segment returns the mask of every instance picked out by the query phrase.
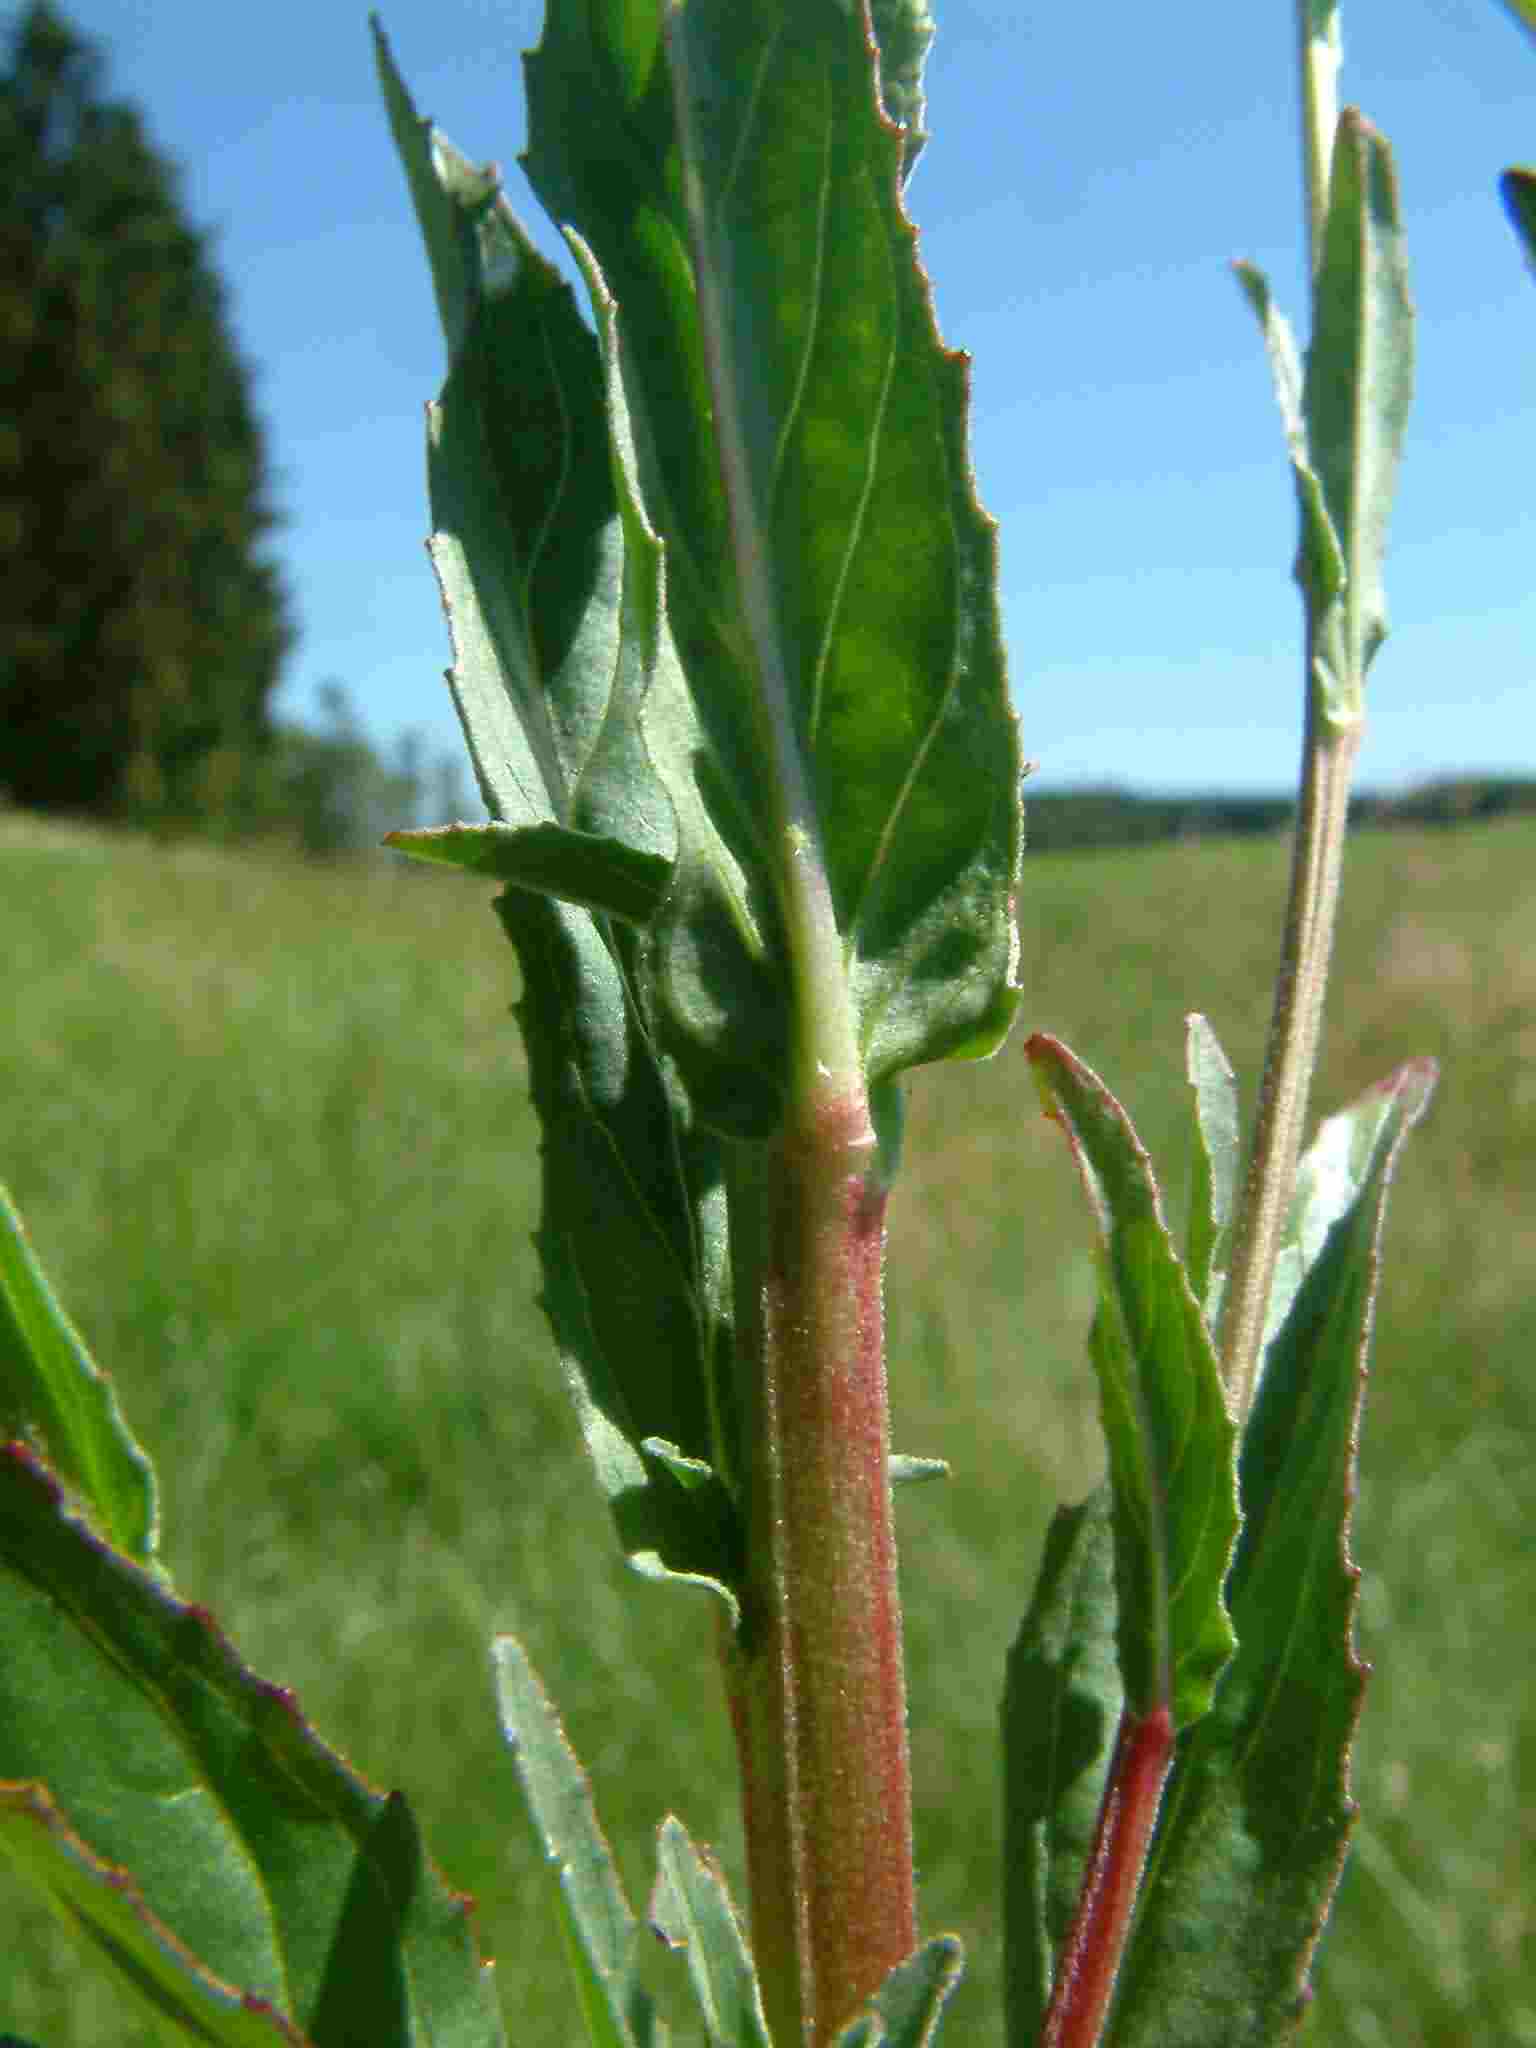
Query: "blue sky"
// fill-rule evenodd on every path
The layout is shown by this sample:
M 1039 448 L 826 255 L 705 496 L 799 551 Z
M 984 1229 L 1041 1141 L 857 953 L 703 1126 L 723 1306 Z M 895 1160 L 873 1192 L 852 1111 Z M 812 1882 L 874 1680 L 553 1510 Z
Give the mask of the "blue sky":
M 908 190 L 946 339 L 974 355 L 973 453 L 983 500 L 998 519 L 1012 685 L 1041 790 L 1107 780 L 1138 789 L 1278 790 L 1292 781 L 1300 713 L 1292 492 L 1260 338 L 1228 268 L 1240 256 L 1264 266 L 1294 325 L 1305 328 L 1289 0 L 1069 9 L 1003 0 L 934 0 L 939 34 L 928 70 L 930 144 Z M 364 7 L 321 0 L 229 9 L 186 0 L 63 0 L 70 19 L 106 52 L 109 88 L 143 107 L 156 142 L 182 165 L 189 212 L 211 230 L 270 439 L 286 566 L 301 630 L 281 704 L 309 716 L 320 683 L 339 678 L 380 740 L 416 726 L 435 750 L 458 747 L 443 677 L 447 642 L 424 554 L 423 408 L 444 374 L 427 274 L 375 91 Z M 1536 291 L 1495 193 L 1502 167 L 1536 161 L 1536 47 L 1493 0 L 1359 0 L 1344 9 L 1344 92 L 1384 130 L 1396 151 L 1420 325 L 1418 387 L 1386 576 L 1394 632 L 1375 663 L 1360 781 L 1389 789 L 1461 769 L 1536 774 Z M 501 162 L 514 206 L 548 249 L 556 246 L 514 161 L 524 136 L 519 55 L 539 34 L 538 0 L 384 0 L 384 22 L 417 102 L 467 154 Z

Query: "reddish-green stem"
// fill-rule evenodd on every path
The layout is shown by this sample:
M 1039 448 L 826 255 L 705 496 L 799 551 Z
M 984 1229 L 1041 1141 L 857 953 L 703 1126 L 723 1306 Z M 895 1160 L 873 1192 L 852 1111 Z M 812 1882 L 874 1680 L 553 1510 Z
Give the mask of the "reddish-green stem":
M 771 2031 L 781 2045 L 828 2043 L 916 1944 L 904 1673 L 888 1468 L 889 1437 L 881 1297 L 885 1194 L 863 1096 L 853 1105 L 824 1104 L 808 1127 L 789 1131 L 761 1154 L 737 1159 L 731 1196 L 739 1353 L 749 1405 L 747 1499 L 749 1550 L 742 1630 L 727 1652 L 727 1678 L 741 1761 L 754 1946 Z
M 1174 1730 L 1169 1710 L 1160 1707 L 1141 1719 L 1123 1717 L 1078 1907 L 1059 1960 L 1042 2036 L 1042 2048 L 1094 2048 L 1102 2032 L 1130 1929 L 1136 1900 L 1174 1748 Z

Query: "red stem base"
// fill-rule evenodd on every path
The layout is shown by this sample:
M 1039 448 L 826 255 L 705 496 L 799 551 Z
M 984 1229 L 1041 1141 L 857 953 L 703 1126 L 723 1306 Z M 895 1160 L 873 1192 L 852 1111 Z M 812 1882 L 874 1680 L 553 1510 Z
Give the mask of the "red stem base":
M 1142 1719 L 1122 1719 L 1079 1904 L 1060 1957 L 1042 2036 L 1042 2048 L 1094 2048 L 1100 2037 L 1120 1967 L 1163 1790 L 1173 1756 L 1174 1732 L 1170 1712 L 1162 1707 Z

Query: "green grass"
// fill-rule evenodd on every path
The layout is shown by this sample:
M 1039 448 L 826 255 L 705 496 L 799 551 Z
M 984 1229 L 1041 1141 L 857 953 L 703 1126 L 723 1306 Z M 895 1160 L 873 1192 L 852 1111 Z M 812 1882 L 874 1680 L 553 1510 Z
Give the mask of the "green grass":
M 167 1557 L 181 1590 L 212 1608 L 256 1670 L 295 1689 L 312 1720 L 372 1781 L 407 1791 L 444 1872 L 477 1897 L 516 2044 L 574 2041 L 547 1893 L 492 1720 L 485 1642 L 493 1627 L 517 1628 L 559 1699 L 637 1903 L 646 1895 L 653 1824 L 672 1809 L 738 1869 L 728 1735 L 712 1689 L 712 1613 L 703 1598 L 645 1585 L 620 1566 L 534 1306 L 535 1134 L 511 1020 L 512 968 L 477 883 L 375 867 L 323 870 L 0 823 L 0 942 L 10 997 L 0 1045 L 0 1161 L 43 1257 L 161 1469 Z M 1536 823 L 1518 821 L 1454 835 L 1381 834 L 1354 842 L 1318 1107 L 1334 1106 L 1403 1056 L 1429 1051 L 1445 1063 L 1440 1100 L 1410 1150 L 1390 1216 L 1357 1521 L 1364 1645 L 1375 1663 L 1356 1780 L 1367 1818 L 1320 1974 L 1309 2039 L 1340 2044 L 1536 2043 L 1536 1737 L 1527 1634 L 1536 1588 L 1529 1465 L 1536 1383 Z M 1099 1454 L 1083 1346 L 1092 1293 L 1085 1224 L 1060 1136 L 1042 1120 L 1016 1044 L 995 1062 L 918 1079 L 889 1258 L 897 1448 L 950 1459 L 953 1479 L 901 1500 L 924 1929 L 960 1931 L 973 1961 L 951 2028 L 956 2042 L 997 2043 L 995 1711 L 1006 1647 L 1028 1597 L 1046 1514 L 1093 1481 Z M 1250 1077 L 1262 1043 L 1286 854 L 1274 843 L 1031 859 L 1024 895 L 1026 1026 L 1059 1032 L 1121 1092 L 1175 1189 L 1183 1178 L 1182 1015 L 1203 1008 Z M 0 2025 L 53 2048 L 149 2044 L 49 1922 L 0 1875 Z

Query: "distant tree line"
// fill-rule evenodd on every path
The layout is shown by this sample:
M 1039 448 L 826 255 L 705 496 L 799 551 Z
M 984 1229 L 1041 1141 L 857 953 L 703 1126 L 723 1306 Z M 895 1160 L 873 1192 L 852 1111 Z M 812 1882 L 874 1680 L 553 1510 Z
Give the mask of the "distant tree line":
M 427 762 L 421 740 L 406 734 L 387 760 L 366 739 L 344 687 L 327 683 L 314 725 L 278 719 L 272 703 L 294 635 L 288 598 L 268 545 L 276 523 L 263 434 L 207 240 L 183 215 L 176 169 L 154 148 L 138 111 L 104 93 L 102 59 L 49 0 L 36 0 L 13 20 L 0 74 L 0 389 L 0 803 L 163 829 L 280 838 L 318 855 L 375 845 L 386 829 L 464 814 L 457 762 Z
M 1261 796 L 1197 795 L 1146 796 L 1113 787 L 1083 788 L 1032 795 L 1026 785 L 1026 833 L 1031 849 L 1053 851 L 1123 846 L 1182 839 L 1254 836 L 1287 830 L 1294 812 L 1290 798 Z M 1463 776 L 1433 780 L 1397 796 L 1360 792 L 1351 801 L 1351 827 L 1451 826 L 1536 810 L 1536 778 Z

